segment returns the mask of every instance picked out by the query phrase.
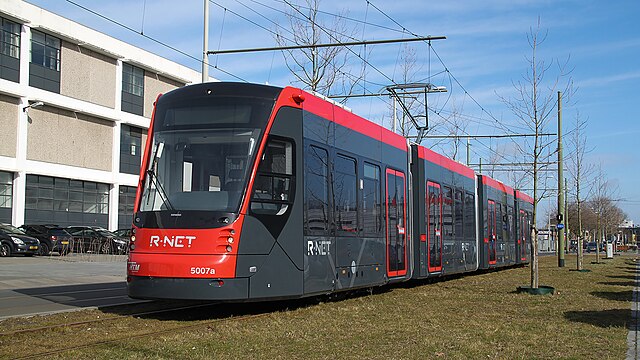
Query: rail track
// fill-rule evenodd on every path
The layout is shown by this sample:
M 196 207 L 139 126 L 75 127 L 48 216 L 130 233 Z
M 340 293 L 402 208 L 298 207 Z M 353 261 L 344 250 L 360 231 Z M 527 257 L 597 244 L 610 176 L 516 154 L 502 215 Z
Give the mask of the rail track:
M 194 329 L 205 329 L 213 325 L 231 321 L 241 321 L 258 318 L 269 315 L 276 311 L 285 311 L 308 305 L 317 303 L 317 300 L 308 299 L 277 302 L 244 304 L 240 303 L 231 304 L 225 303 L 203 303 L 135 312 L 119 315 L 87 320 L 0 332 L 0 339 L 8 340 L 13 336 L 30 336 L 34 334 L 90 325 L 104 323 L 133 318 L 143 318 L 147 317 L 154 318 L 165 316 L 169 319 L 183 319 L 190 320 L 188 324 L 174 326 L 170 326 L 137 334 L 123 333 L 99 340 L 82 342 L 78 341 L 71 343 L 61 343 L 61 347 L 25 355 L 20 354 L 13 359 L 35 359 L 62 354 L 79 349 L 84 349 L 117 342 L 158 336 L 166 334 L 173 334 Z M 204 320 L 200 319 L 203 315 L 210 318 Z
M 156 331 L 152 331 L 139 334 L 128 335 L 119 337 L 97 341 L 92 341 L 79 344 L 75 343 L 71 346 L 55 349 L 48 351 L 16 357 L 15 360 L 32 359 L 38 359 L 46 356 L 57 355 L 74 350 L 75 350 L 117 342 L 125 340 L 137 339 L 172 333 L 180 332 L 193 329 L 209 327 L 214 324 L 232 320 L 235 321 L 240 321 L 262 317 L 267 315 L 270 313 L 261 313 L 259 314 L 254 314 L 221 318 L 189 325 L 173 327 Z

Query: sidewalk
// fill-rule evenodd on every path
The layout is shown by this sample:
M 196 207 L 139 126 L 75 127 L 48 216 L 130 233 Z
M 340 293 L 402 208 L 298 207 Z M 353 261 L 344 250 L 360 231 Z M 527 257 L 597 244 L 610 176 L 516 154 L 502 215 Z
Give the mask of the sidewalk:
M 84 309 L 135 303 L 140 301 L 127 297 L 126 280 L 126 255 L 70 254 L 66 256 L 26 257 L 0 258 L 0 319 L 79 310 Z
M 0 290 L 8 290 L 24 288 L 98 283 L 117 282 L 125 282 L 126 276 L 126 255 L 102 255 L 70 254 L 66 256 L 22 257 L 12 257 L 0 259 Z

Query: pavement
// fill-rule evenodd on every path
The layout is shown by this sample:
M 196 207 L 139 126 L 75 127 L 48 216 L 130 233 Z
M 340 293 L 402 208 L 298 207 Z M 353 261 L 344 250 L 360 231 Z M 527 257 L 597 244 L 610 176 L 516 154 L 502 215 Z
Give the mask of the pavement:
M 54 255 L 45 257 L 18 257 L 0 258 L 0 319 L 11 317 L 45 314 L 140 302 L 129 298 L 126 294 L 126 256 L 117 255 L 70 254 L 63 257 Z

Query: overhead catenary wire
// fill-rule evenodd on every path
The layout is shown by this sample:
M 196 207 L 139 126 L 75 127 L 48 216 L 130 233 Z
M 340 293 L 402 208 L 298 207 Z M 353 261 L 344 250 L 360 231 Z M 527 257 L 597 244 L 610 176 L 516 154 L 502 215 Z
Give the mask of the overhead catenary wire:
M 491 117 L 493 121 L 484 123 L 478 122 L 481 125 L 494 127 L 503 131 L 515 133 L 512 129 L 506 127 L 489 112 L 471 95 L 445 65 L 441 57 L 432 49 L 445 68 L 446 69 L 440 73 L 447 73 L 451 79 L 452 79 L 465 91 L 465 95 L 472 99 L 477 106 L 485 113 Z M 404 33 L 407 32 L 415 36 L 420 36 L 412 32 L 411 32 L 399 23 L 389 16 L 376 6 L 371 1 L 367 1 L 367 7 L 371 6 L 383 14 L 397 25 L 403 29 L 401 30 L 393 30 Z M 256 0 L 251 0 L 252 2 L 268 8 L 272 10 L 284 13 L 285 12 Z M 351 21 L 358 20 L 337 14 L 318 10 L 319 13 L 321 13 L 347 19 Z M 367 25 L 377 26 L 376 25 L 366 21 L 357 21 Z M 431 109 L 434 113 L 445 112 L 447 111 L 443 109 L 439 110 Z M 298 8 L 309 9 L 311 8 L 300 5 L 296 5 Z M 290 2 L 283 0 L 279 0 L 283 3 L 291 6 Z M 439 74 L 429 75 L 429 77 L 438 75 Z M 522 150 L 518 143 L 515 144 Z M 460 113 L 463 118 L 466 115 Z M 517 126 L 511 126 L 511 128 L 517 128 Z M 432 46 L 428 44 L 431 50 Z
M 268 8 L 279 12 L 284 13 L 286 13 L 282 11 L 270 6 L 255 0 L 251 0 L 252 2 Z M 299 10 L 292 5 L 289 1 L 284 0 L 280 2 L 287 4 L 298 13 L 303 16 L 305 16 Z M 323 28 L 320 24 L 315 23 L 314 25 L 321 29 L 324 32 L 331 37 L 334 37 L 330 33 Z M 372 65 L 368 62 L 368 61 L 359 54 L 354 53 L 356 56 L 363 60 L 364 64 Z M 393 82 L 390 78 L 381 72 L 376 68 L 372 66 L 372 67 L 382 75 Z M 241 5 L 249 9 L 255 13 L 257 13 L 257 12 L 244 4 L 241 3 Z M 289 30 L 284 28 L 278 24 L 274 24 L 279 28 L 281 28 L 290 33 L 291 33 Z M 446 73 L 450 75 L 451 76 L 452 75 L 448 69 L 446 69 L 440 73 Z M 368 1 L 368 5 L 371 5 L 379 11 L 381 10 L 375 6 L 375 5 Z M 272 33 L 274 32 L 260 25 L 257 25 L 264 29 Z M 340 16 L 337 14 L 333 14 L 326 12 L 321 12 L 325 14 L 330 14 L 334 16 Z M 433 109 L 430 110 L 436 113 L 442 112 L 442 110 L 438 111 Z M 366 86 L 361 85 L 366 94 Z M 504 130 L 508 130 L 502 126 L 498 129 Z M 408 30 L 407 29 L 403 27 L 403 32 L 408 32 Z M 444 65 L 444 63 L 441 58 L 439 58 L 442 64 Z M 297 7 L 305 8 L 307 8 L 303 6 L 299 6 Z M 265 16 L 261 15 L 260 14 L 261 17 L 266 18 Z M 415 36 L 416 34 L 409 32 Z M 494 151 L 490 148 L 489 149 L 490 151 Z M 302 19 L 299 16 L 298 19 Z M 308 20 L 306 17 L 304 20 Z M 269 21 L 273 23 L 273 21 L 269 20 Z M 431 50 L 431 44 L 429 44 Z M 255 22 L 250 21 L 254 24 Z M 466 93 L 471 97 L 470 94 Z M 457 82 L 460 86 L 459 82 Z M 397 21 L 396 24 L 398 24 Z
M 228 9 L 212 0 L 207 0 L 223 9 L 227 10 L 234 15 L 264 30 L 265 30 L 274 36 L 282 38 L 289 42 L 294 43 L 295 41 L 261 25 L 256 22 L 249 19 L 232 10 Z M 295 33 L 263 15 L 239 1 L 238 2 L 239 4 L 260 16 L 270 22 L 278 28 L 286 32 L 295 37 Z M 346 73 L 340 70 L 337 70 L 340 74 L 353 80 L 354 80 L 354 76 L 352 74 Z M 289 14 L 281 10 L 270 7 L 269 8 L 277 11 L 288 16 Z M 307 17 L 303 18 L 293 16 L 298 20 L 307 21 Z M 366 88 L 361 84 L 356 84 L 359 86 L 366 92 Z M 374 83 L 374 84 L 382 87 L 385 84 L 378 84 Z M 216 54 L 226 53 L 224 52 L 218 51 Z M 345 34 L 337 33 L 342 36 L 346 36 Z M 316 26 L 321 27 L 317 23 Z M 302 46 L 305 48 L 307 46 Z
M 201 64 L 203 63 L 203 60 L 185 52 L 173 46 L 156 39 L 150 36 L 144 34 L 126 25 L 104 15 L 87 7 L 77 3 L 72 0 L 66 0 L 67 2 L 103 19 L 123 28 L 139 35 L 155 43 L 178 53 L 184 56 L 196 61 Z M 248 82 L 247 80 L 230 72 L 223 69 L 219 67 L 210 65 L 210 67 L 234 78 L 244 82 Z
M 71 0 L 66 0 L 70 3 L 92 13 L 105 19 L 133 32 L 139 33 L 138 32 L 124 24 L 118 22 L 81 5 Z M 170 49 L 200 62 L 201 60 L 191 56 L 188 54 L 170 45 L 164 43 L 147 35 L 143 35 L 142 30 L 139 34 L 146 38 Z M 220 68 L 216 64 L 212 67 L 226 74 L 235 78 L 246 82 L 247 80 L 243 79 L 240 77 L 225 70 Z M 363 60 L 365 64 L 369 65 L 386 78 L 390 80 L 390 78 L 376 67 L 371 65 L 368 61 L 359 54 L 354 54 Z M 270 31 L 269 29 L 247 18 L 236 12 L 233 12 L 235 15 L 240 17 L 247 21 L 254 23 L 257 26 L 261 27 L 263 30 Z M 446 72 L 447 74 L 451 75 L 458 85 L 462 87 L 463 86 L 459 82 L 448 69 L 442 73 Z M 373 24 L 369 22 L 365 21 L 359 21 L 360 23 L 374 26 L 378 26 L 377 24 Z M 286 1 L 281 1 L 296 10 L 300 13 L 290 2 Z M 380 11 L 374 4 L 367 0 L 368 7 L 370 5 Z M 415 35 L 409 31 L 404 27 L 402 27 L 402 31 L 398 32 L 408 32 Z M 221 6 L 226 11 L 230 11 L 228 8 Z M 214 1 L 210 1 L 219 6 L 221 5 Z M 466 93 L 477 103 L 467 91 Z M 322 11 L 323 14 L 330 14 L 330 13 Z M 400 26 L 395 20 L 393 22 Z M 259 3 L 261 2 L 253 1 L 255 3 Z M 341 15 L 334 14 L 333 15 L 339 16 Z M 362 88 L 366 91 L 366 87 Z M 444 64 L 441 58 L 440 61 Z M 430 109 L 434 112 L 436 110 Z M 349 18 L 352 20 L 354 18 Z M 494 120 L 498 120 L 494 118 Z
M 434 54 L 445 68 L 451 77 L 456 83 L 464 92 L 481 110 L 483 112 L 488 115 L 500 126 L 507 132 L 513 132 L 503 125 L 472 96 L 460 82 L 450 71 L 438 53 L 433 49 Z M 384 16 L 400 27 L 401 27 L 403 31 L 406 31 L 415 37 L 420 37 L 415 33 L 410 31 L 390 16 L 383 11 L 369 0 L 366 0 L 367 4 L 370 5 Z M 522 151 L 518 143 L 514 141 L 514 144 Z M 432 48 L 430 44 L 428 45 Z
M 460 88 L 464 91 L 465 95 L 469 97 L 480 109 L 484 113 L 488 115 L 501 129 L 507 132 L 516 133 L 510 129 L 503 124 L 492 114 L 481 105 L 467 90 L 462 84 L 451 72 L 435 49 L 432 50 L 438 59 L 450 76 Z M 390 16 L 383 11 L 369 0 L 366 0 L 367 4 L 371 6 L 398 26 L 404 31 L 408 32 L 416 37 L 420 36 L 410 31 Z M 525 153 L 519 143 L 512 139 L 511 139 L 514 144 L 519 150 L 523 154 Z M 500 153 L 499 156 L 505 158 Z M 491 148 L 490 151 L 495 152 Z

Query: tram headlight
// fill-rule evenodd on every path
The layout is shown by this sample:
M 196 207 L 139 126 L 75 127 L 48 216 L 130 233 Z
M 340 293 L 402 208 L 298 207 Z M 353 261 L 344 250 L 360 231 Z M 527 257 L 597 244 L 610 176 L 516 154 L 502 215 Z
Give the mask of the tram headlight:
M 232 250 L 232 246 L 231 245 L 227 245 L 226 247 L 226 251 L 229 252 L 233 251 Z
M 229 244 L 233 244 L 234 240 L 234 239 L 233 237 L 229 237 L 228 236 L 227 241 Z

